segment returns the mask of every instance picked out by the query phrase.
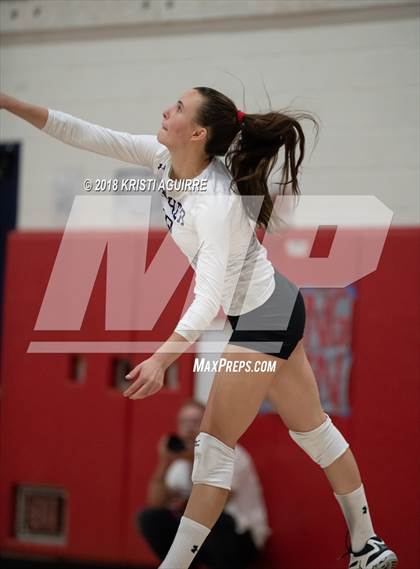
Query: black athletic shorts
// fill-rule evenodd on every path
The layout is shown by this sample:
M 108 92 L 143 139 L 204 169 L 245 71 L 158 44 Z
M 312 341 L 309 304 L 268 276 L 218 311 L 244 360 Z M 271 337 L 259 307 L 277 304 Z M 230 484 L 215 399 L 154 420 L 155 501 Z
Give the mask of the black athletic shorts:
M 238 316 L 227 315 L 233 331 L 228 343 L 244 347 L 284 359 L 288 359 L 299 341 L 303 337 L 306 315 L 304 299 L 298 287 L 279 272 L 275 270 L 275 289 L 267 301 L 257 308 Z

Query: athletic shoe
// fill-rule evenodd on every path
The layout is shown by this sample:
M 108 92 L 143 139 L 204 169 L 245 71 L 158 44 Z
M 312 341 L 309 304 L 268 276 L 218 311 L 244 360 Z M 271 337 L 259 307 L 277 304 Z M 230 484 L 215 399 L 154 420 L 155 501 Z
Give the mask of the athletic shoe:
M 385 542 L 378 536 L 376 535 L 370 537 L 361 551 L 355 552 L 349 546 L 347 551 L 342 557 L 350 553 L 350 558 L 348 568 L 351 569 L 394 569 L 397 567 L 398 561 L 396 554 L 386 546 Z

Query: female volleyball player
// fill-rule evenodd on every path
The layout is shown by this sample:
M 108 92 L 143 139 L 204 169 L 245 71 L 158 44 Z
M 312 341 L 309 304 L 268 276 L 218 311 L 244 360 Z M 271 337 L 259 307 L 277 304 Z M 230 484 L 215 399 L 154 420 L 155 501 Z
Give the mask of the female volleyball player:
M 298 119 L 307 117 L 317 123 L 308 113 L 295 116 L 288 113 L 245 114 L 225 95 L 209 87 L 196 87 L 185 92 L 177 102 L 164 111 L 162 125 L 157 135 L 134 135 L 101 127 L 62 112 L 27 104 L 5 95 L 1 95 L 0 106 L 66 143 L 111 157 L 147 166 L 162 180 L 207 179 L 207 193 L 161 191 L 166 222 L 173 238 L 190 260 L 195 272 L 195 298 L 171 336 L 154 355 L 136 366 L 127 377 L 133 381 L 124 394 L 132 399 L 145 398 L 161 389 L 166 368 L 197 339 L 215 317 L 221 304 L 234 330 L 222 356 L 233 365 L 240 359 L 276 361 L 276 371 L 220 371 L 216 372 L 198 437 L 195 443 L 195 457 L 192 475 L 193 489 L 173 543 L 160 569 L 187 569 L 224 508 L 231 486 L 236 442 L 255 418 L 264 399 L 271 400 L 292 438 L 324 471 L 345 518 L 351 541 L 349 567 L 355 569 L 396 568 L 397 557 L 374 531 L 360 474 L 349 444 L 322 408 L 316 381 L 304 349 L 305 306 L 302 295 L 295 285 L 275 269 L 267 258 L 265 249 L 255 236 L 255 225 L 266 228 L 274 207 L 267 186 L 267 179 L 280 149 L 285 151 L 282 186 L 290 182 L 293 194 L 299 194 L 297 174 L 304 155 L 305 138 Z M 256 207 L 245 196 L 261 196 L 262 208 Z M 174 342 L 182 347 L 171 351 Z M 297 146 L 300 152 L 297 162 L 295 155 Z M 220 158 L 226 156 L 226 165 Z

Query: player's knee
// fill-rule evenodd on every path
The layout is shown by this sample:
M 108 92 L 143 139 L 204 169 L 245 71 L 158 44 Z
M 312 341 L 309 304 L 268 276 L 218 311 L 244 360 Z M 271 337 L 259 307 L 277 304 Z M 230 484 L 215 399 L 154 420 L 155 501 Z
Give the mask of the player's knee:
M 349 448 L 349 444 L 338 429 L 336 428 L 328 414 L 325 413 L 326 417 L 325 421 L 319 426 L 311 431 L 303 432 L 298 432 L 289 430 L 289 434 L 294 441 L 322 468 L 326 468 L 345 452 Z
M 193 484 L 206 484 L 230 490 L 233 476 L 235 450 L 224 443 L 212 435 L 201 431 L 195 439 L 194 460 L 192 475 L 192 480 Z

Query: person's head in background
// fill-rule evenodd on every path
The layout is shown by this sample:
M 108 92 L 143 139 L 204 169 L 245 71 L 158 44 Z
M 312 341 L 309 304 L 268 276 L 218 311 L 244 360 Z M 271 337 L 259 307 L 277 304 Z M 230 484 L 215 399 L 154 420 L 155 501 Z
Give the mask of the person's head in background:
M 193 399 L 189 399 L 183 403 L 183 404 L 179 410 L 177 416 L 177 435 L 183 439 L 188 449 L 193 449 L 196 436 L 199 434 L 202 419 L 205 409 L 205 405 Z

